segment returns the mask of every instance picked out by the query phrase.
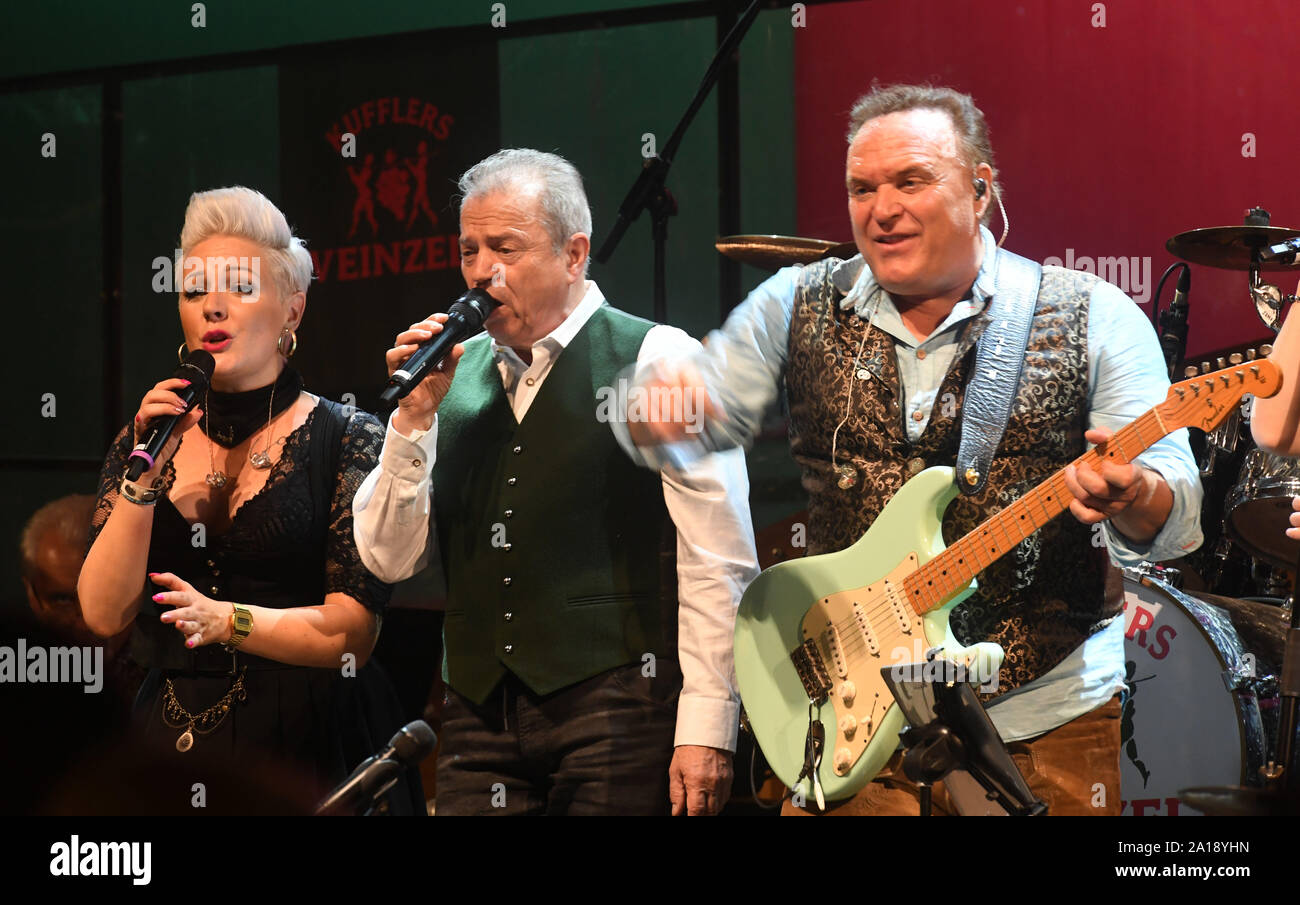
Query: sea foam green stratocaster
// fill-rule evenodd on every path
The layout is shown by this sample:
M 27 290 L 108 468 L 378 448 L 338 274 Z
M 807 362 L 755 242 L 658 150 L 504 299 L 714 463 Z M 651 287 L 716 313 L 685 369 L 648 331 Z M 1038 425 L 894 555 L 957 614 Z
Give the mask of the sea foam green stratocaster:
M 938 647 L 944 657 L 966 665 L 969 675 L 992 676 L 1002 662 L 1002 648 L 989 642 L 963 648 L 950 631 L 948 613 L 976 589 L 975 575 L 1065 510 L 1073 499 L 1065 486 L 1063 469 L 945 549 L 941 533 L 943 513 L 957 492 L 950 467 L 932 467 L 916 475 L 897 492 L 862 538 L 844 551 L 784 562 L 763 571 L 747 589 L 738 609 L 735 633 L 735 664 L 741 696 L 751 729 L 777 778 L 812 802 L 818 796 L 808 777 L 800 780 L 811 714 L 822 723 L 825 739 L 818 775 L 824 799 L 848 798 L 872 779 L 897 748 L 903 719 L 881 675 L 881 668 L 924 660 L 925 651 Z M 1247 394 L 1268 398 L 1282 386 L 1279 369 L 1267 359 L 1254 359 L 1174 385 L 1161 403 L 1073 462 L 1099 468 L 1104 459 L 1125 464 L 1163 437 L 1184 426 L 1210 430 Z

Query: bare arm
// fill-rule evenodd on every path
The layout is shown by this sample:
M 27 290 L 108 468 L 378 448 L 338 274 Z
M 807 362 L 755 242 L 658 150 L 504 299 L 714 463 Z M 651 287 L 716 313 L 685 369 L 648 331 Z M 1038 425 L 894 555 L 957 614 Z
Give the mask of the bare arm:
M 295 666 L 339 668 L 346 654 L 354 655 L 357 669 L 365 664 L 378 637 L 380 618 L 355 599 L 342 592 L 327 593 L 322 604 L 289 608 L 246 606 L 253 618 L 253 630 L 239 647 L 241 651 Z M 160 620 L 175 627 L 185 638 L 186 648 L 230 641 L 233 602 L 213 600 L 201 594 L 190 584 L 172 573 L 156 573 L 150 576 L 152 582 L 164 589 L 152 597 L 155 603 L 174 608 L 161 613 Z
M 120 496 L 119 484 L 125 472 L 125 457 L 137 435 L 150 420 L 175 414 L 182 401 L 173 391 L 185 382 L 172 378 L 159 383 L 145 395 L 132 426 L 124 430 L 110 451 L 101 476 L 92 542 L 78 579 L 78 593 L 86 625 L 100 637 L 110 637 L 121 632 L 133 621 L 140 607 L 153 524 L 154 506 L 137 504 Z M 174 454 L 183 433 L 193 427 L 202 415 L 197 407 L 180 421 L 153 467 L 135 483 L 145 487 L 161 482 L 165 465 Z
M 1256 443 L 1267 451 L 1290 457 L 1300 456 L 1300 318 L 1291 315 L 1294 310 L 1292 306 L 1277 338 L 1270 358 L 1282 371 L 1282 387 L 1273 397 L 1256 399 L 1253 405 L 1251 421 L 1251 432 Z

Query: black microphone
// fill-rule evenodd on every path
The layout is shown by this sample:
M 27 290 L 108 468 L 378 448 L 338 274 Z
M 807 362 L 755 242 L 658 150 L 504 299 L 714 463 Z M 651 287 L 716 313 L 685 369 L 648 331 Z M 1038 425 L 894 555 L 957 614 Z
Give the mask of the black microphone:
M 1190 287 L 1190 268 L 1183 265 L 1173 298 L 1168 308 L 1160 315 L 1159 320 L 1161 333 L 1159 338 L 1171 381 L 1175 377 L 1178 366 L 1185 352 L 1188 329 L 1188 298 Z
M 477 334 L 488 316 L 500 303 L 484 290 L 476 288 L 467 291 L 451 307 L 441 332 L 422 344 L 390 377 L 380 397 L 381 403 L 390 404 L 404 397 L 432 371 L 436 369 L 456 344 Z
M 1282 263 L 1291 263 L 1300 249 L 1300 236 L 1286 240 L 1281 243 L 1265 247 L 1260 253 L 1260 260 L 1265 261 L 1284 257 L 1289 259 Z
M 149 428 L 128 458 L 127 480 L 134 481 L 154 467 L 155 461 L 183 414 L 151 420 Z M 192 350 L 173 374 L 173 378 L 189 379 L 190 384 L 175 391 L 184 403 L 188 413 L 207 388 L 215 366 L 215 358 L 204 349 Z
M 417 764 L 433 751 L 437 742 L 436 733 L 422 720 L 416 720 L 407 724 L 391 738 L 386 749 L 362 762 L 342 785 L 336 788 L 316 809 L 316 816 L 335 816 L 355 813 L 365 803 L 367 811 L 371 803 L 395 783 L 404 769 Z

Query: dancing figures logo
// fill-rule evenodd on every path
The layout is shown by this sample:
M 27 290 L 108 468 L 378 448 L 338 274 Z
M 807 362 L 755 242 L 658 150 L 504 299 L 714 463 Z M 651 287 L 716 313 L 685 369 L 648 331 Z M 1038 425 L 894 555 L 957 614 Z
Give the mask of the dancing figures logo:
M 382 354 L 399 330 L 447 308 L 464 290 L 458 239 L 458 206 L 453 194 L 460 173 L 499 148 L 496 44 L 462 44 L 424 48 L 417 54 L 368 58 L 315 60 L 281 68 L 281 177 L 285 212 L 311 253 L 315 277 L 295 363 L 316 392 L 338 399 L 345 395 L 361 409 L 377 408 Z M 474 92 L 462 88 L 466 71 L 476 72 Z
M 455 123 L 455 117 L 420 97 L 380 97 L 364 101 L 343 113 L 329 128 L 324 138 L 338 154 L 338 165 L 346 174 L 352 202 L 347 207 L 346 245 L 312 250 L 314 268 L 321 281 L 367 279 L 390 274 L 452 269 L 459 267 L 456 233 L 437 232 L 440 220 L 430 199 L 430 166 L 440 155 Z M 401 126 L 405 129 L 387 131 L 363 142 L 368 130 L 382 126 Z

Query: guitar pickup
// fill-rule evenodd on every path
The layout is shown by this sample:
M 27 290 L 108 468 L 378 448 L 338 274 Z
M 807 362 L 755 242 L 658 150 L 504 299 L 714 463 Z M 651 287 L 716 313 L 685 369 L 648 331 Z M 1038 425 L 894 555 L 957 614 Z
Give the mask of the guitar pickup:
M 831 678 L 824 665 L 814 639 L 808 638 L 790 654 L 790 658 L 810 700 L 817 704 L 823 701 L 829 696 L 833 686 Z

